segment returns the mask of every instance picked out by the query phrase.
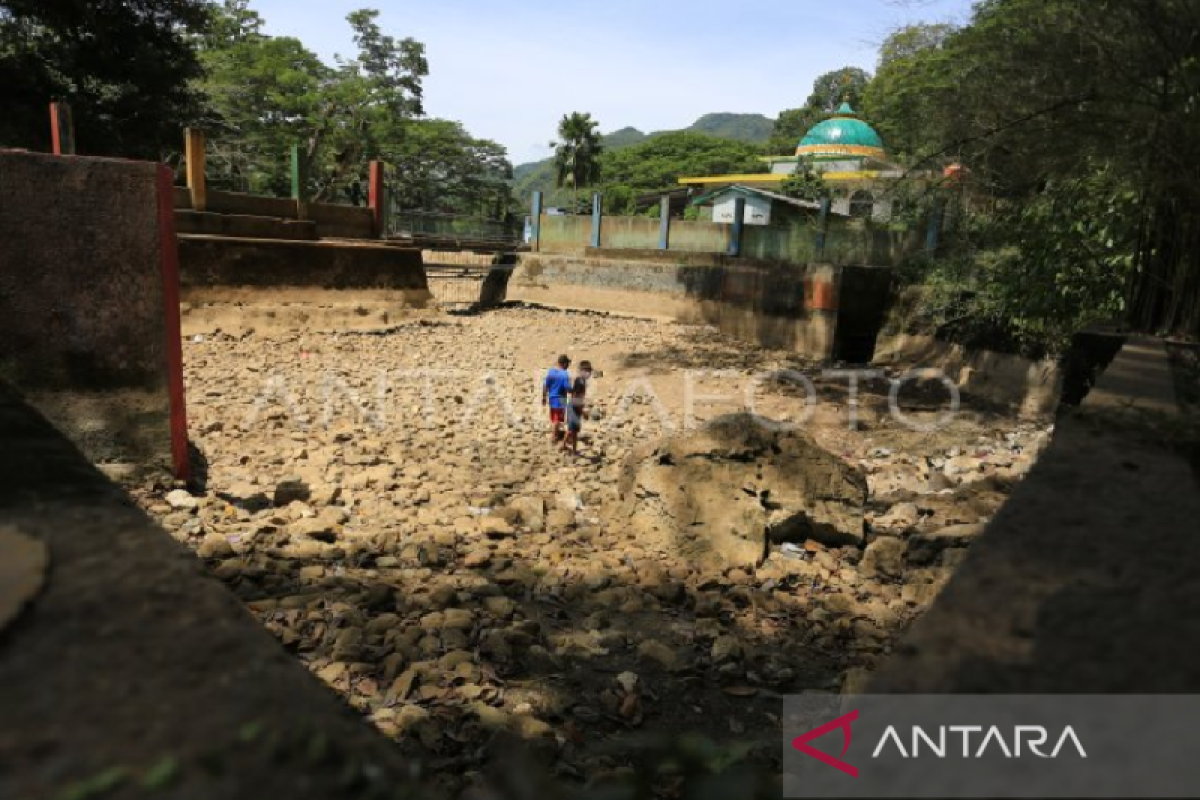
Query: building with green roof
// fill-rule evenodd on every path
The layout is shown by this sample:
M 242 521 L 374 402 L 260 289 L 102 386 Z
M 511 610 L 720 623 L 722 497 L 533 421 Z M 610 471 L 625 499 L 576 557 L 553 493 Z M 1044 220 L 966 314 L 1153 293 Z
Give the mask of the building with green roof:
M 876 130 L 859 116 L 848 102 L 842 104 L 831 116 L 810 128 L 799 143 L 794 155 L 765 157 L 767 169 L 764 173 L 689 177 L 679 177 L 678 183 L 705 192 L 733 185 L 770 190 L 777 189 L 784 180 L 795 172 L 801 161 L 807 162 L 832 187 L 834 212 L 884 221 L 892 217 L 892 204 L 887 191 L 889 183 L 905 176 L 914 177 L 888 160 L 884 142 Z

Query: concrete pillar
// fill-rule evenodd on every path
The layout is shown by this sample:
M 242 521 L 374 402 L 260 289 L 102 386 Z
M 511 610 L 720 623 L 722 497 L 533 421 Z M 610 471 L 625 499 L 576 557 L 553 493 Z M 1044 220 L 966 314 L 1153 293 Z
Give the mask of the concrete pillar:
M 192 209 L 199 212 L 207 211 L 207 196 L 205 162 L 205 136 L 202 130 L 187 128 L 185 132 L 185 150 L 187 186 L 191 195 Z
M 387 233 L 388 220 L 387 193 L 385 179 L 385 164 L 381 161 L 375 160 L 370 162 L 369 169 L 369 204 L 373 214 L 375 225 L 375 235 L 380 238 L 384 237 Z
M 731 232 L 728 255 L 735 257 L 740 256 L 741 252 L 742 237 L 744 228 L 745 204 L 745 197 L 738 197 L 735 199 L 734 212 L 734 219 Z
M 598 192 L 593 194 L 592 203 L 591 245 L 591 247 L 598 248 L 601 246 L 602 199 L 602 195 Z
M 69 105 L 57 102 L 51 102 L 50 107 L 52 142 L 52 152 L 57 155 L 75 155 L 76 151 L 73 121 Z
M 534 191 L 532 197 L 531 220 L 531 232 L 530 249 L 536 253 L 540 247 L 540 219 L 542 214 L 543 202 L 543 193 L 540 191 Z
M 670 219 L 670 196 L 664 195 L 660 201 L 660 219 L 659 246 L 659 250 L 669 250 Z
M 819 262 L 824 260 L 826 245 L 826 236 L 832 201 L 829 197 L 821 200 L 817 223 L 817 227 L 815 247 L 815 260 Z

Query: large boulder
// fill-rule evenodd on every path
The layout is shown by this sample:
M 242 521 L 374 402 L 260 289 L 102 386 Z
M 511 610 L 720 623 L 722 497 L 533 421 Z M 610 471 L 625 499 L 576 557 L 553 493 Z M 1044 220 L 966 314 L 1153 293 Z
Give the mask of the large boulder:
M 867 494 L 867 481 L 860 472 L 820 447 L 807 433 L 799 430 L 776 430 L 763 419 L 746 414 L 723 416 L 698 429 L 679 433 L 635 449 L 627 459 L 619 486 L 624 513 L 641 540 L 648 545 L 671 549 L 694 558 L 702 566 L 754 565 L 766 556 L 770 543 L 816 541 L 830 546 L 861 545 L 864 533 L 863 509 Z

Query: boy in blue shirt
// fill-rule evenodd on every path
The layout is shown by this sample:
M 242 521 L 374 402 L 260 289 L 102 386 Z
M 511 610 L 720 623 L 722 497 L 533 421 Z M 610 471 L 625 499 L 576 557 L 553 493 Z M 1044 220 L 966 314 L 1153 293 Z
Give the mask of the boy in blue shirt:
M 563 426 L 566 414 L 567 397 L 571 389 L 571 382 L 568 370 L 571 362 L 568 356 L 562 354 L 558 359 L 558 366 L 550 369 L 543 382 L 542 403 L 543 407 L 549 405 L 551 422 L 553 427 L 552 434 L 552 440 L 556 442 L 564 437 Z

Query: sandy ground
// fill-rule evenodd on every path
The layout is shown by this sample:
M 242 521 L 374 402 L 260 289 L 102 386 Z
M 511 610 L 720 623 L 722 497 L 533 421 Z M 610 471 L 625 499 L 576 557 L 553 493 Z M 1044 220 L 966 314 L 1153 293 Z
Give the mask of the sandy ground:
M 849 381 L 782 354 L 728 340 L 711 329 L 529 308 L 506 308 L 482 315 L 423 320 L 378 333 L 206 336 L 185 342 L 190 423 L 202 470 L 194 491 L 148 486 L 137 498 L 177 539 L 194 549 L 289 651 L 403 748 L 430 760 L 451 790 L 469 784 L 507 735 L 533 742 L 562 778 L 592 781 L 618 773 L 640 754 L 676 747 L 675 733 L 698 733 L 718 748 L 707 756 L 774 764 L 778 757 L 780 695 L 808 691 L 853 691 L 890 650 L 895 639 L 925 609 L 1049 438 L 1050 426 L 1020 423 L 1009 412 L 964 398 L 952 415 L 948 389 L 937 381 L 907 382 L 897 397 L 903 420 L 888 412 L 887 376 L 860 379 L 854 427 L 849 426 Z M 776 422 L 801 423 L 819 444 L 868 476 L 865 546 L 827 548 L 813 542 L 777 549 L 762 566 L 705 571 L 666 547 L 648 545 L 621 524 L 617 483 L 635 446 L 747 408 Z M 538 395 L 540 376 L 560 352 L 591 360 L 602 373 L 591 389 L 592 412 L 578 458 L 560 453 L 550 439 Z

